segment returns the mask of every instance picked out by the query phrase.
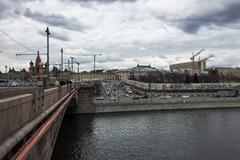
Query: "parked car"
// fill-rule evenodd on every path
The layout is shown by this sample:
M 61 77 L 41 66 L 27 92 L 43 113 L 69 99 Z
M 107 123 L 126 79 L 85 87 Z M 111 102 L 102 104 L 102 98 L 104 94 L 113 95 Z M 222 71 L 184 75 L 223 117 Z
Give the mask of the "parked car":
M 191 96 L 187 95 L 182 95 L 182 98 L 189 98 Z
M 112 100 L 116 100 L 118 98 L 114 97 L 110 97 L 109 99 Z
M 104 100 L 104 97 L 97 97 L 96 100 Z
M 38 81 L 37 85 L 39 86 L 43 86 L 43 82 L 42 81 Z
M 148 98 L 148 95 L 145 95 L 140 98 L 144 98 L 142 99 L 147 98 Z
M 169 95 L 164 95 L 166 96 L 162 95 L 157 98 L 162 99 L 168 99 L 173 97 Z
M 9 87 L 16 87 L 18 85 L 17 82 L 16 82 L 12 81 L 14 82 L 10 82 L 6 85 Z
M 212 96 L 215 98 L 220 98 L 222 96 L 220 94 L 216 94 Z
M 140 98 L 138 97 L 132 97 L 132 100 L 138 100 Z

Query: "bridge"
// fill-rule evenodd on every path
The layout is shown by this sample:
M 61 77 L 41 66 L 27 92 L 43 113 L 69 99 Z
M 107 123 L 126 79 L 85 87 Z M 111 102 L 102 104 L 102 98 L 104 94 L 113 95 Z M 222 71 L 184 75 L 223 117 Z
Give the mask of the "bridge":
M 89 85 L 71 84 L 73 85 L 68 85 L 50 88 L 46 89 L 42 88 L 35 88 L 21 91 L 18 91 L 9 95 L 2 93 L 0 101 L 0 156 L 0 160 L 24 160 L 22 159 L 46 160 L 50 159 L 62 120 L 66 112 L 90 113 L 93 112 L 92 101 L 93 103 L 92 96 L 95 91 L 94 85 Z

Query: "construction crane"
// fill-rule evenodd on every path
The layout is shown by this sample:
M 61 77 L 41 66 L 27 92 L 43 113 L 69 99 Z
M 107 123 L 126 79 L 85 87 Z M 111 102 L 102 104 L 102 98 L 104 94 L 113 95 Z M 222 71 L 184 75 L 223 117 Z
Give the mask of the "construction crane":
M 215 56 L 213 55 L 209 55 L 209 56 L 203 59 L 199 60 L 199 61 L 201 68 L 201 72 L 205 72 L 204 71 L 206 67 L 206 61 L 211 58 Z
M 78 74 L 79 72 L 79 67 L 80 63 L 73 59 L 73 60 L 78 66 Z
M 94 73 L 95 73 L 96 67 L 96 56 L 102 56 L 102 54 L 83 54 L 79 56 L 93 56 L 94 58 L 94 67 L 93 65 L 94 69 Z
M 34 53 L 30 54 L 32 53 L 27 54 L 21 53 L 17 53 L 16 56 L 27 56 L 36 55 L 38 54 L 32 54 Z M 44 53 L 39 53 L 39 55 L 47 55 Z
M 200 60 L 201 62 L 205 62 L 209 59 L 215 56 L 213 55 L 209 55 L 209 56 L 205 58 Z
M 74 59 L 77 59 L 75 57 L 71 57 L 70 55 L 71 63 L 71 69 L 73 73 L 73 65 Z
M 194 51 L 192 54 L 192 58 L 191 56 L 190 60 L 194 61 L 194 58 L 198 55 L 203 51 L 206 49 L 202 49 L 194 55 Z
M 56 66 L 54 65 L 59 66 L 59 71 L 61 67 L 61 66 L 65 64 L 70 64 L 68 63 L 53 63 L 48 65 Z M 67 66 L 68 65 L 64 66 L 67 67 Z M 68 68 L 69 70 L 69 65 Z
M 200 51 L 196 53 L 197 54 L 192 53 L 192 57 L 189 59 L 192 60 L 192 74 L 195 74 L 194 62 L 194 58 L 198 55 L 203 51 L 206 49 L 201 49 Z

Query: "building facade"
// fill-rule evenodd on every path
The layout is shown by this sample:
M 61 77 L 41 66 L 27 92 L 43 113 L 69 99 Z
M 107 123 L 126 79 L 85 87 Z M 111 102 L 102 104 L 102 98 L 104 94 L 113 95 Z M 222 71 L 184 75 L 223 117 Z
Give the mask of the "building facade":
M 206 61 L 196 61 L 192 62 L 188 62 L 175 64 L 170 65 L 170 70 L 173 72 L 179 72 L 183 73 L 187 71 L 191 74 L 194 75 L 192 74 L 198 73 L 196 74 L 201 74 L 205 72 L 206 68 Z

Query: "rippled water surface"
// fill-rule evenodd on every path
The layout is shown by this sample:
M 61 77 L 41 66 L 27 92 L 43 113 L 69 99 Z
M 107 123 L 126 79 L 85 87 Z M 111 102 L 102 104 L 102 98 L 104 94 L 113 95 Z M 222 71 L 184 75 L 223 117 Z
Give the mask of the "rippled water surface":
M 240 160 L 240 109 L 217 109 L 215 110 L 198 110 L 176 111 L 152 112 L 115 113 L 88 115 L 65 116 L 58 137 L 52 159 L 55 160 L 162 160 L 221 160 Z

